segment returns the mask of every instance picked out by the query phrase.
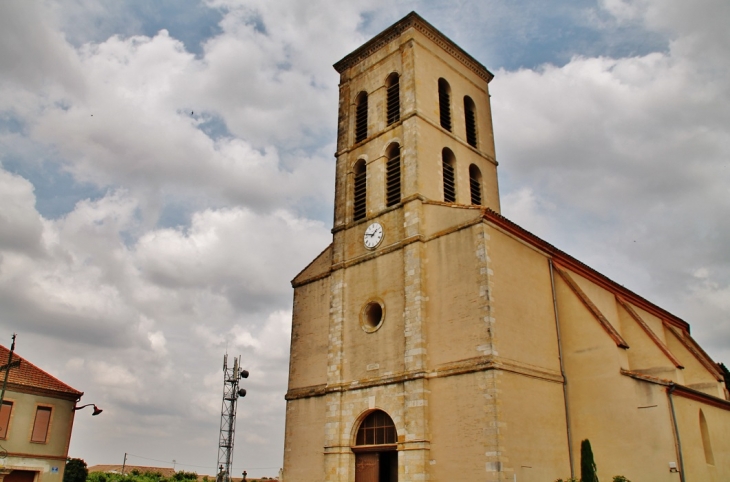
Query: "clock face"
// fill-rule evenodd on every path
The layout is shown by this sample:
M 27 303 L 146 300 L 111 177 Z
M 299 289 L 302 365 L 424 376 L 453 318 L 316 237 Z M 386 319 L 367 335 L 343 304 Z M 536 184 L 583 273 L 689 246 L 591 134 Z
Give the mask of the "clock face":
M 379 223 L 375 222 L 370 225 L 365 231 L 363 241 L 366 248 L 371 249 L 375 248 L 379 245 L 383 238 L 383 227 Z

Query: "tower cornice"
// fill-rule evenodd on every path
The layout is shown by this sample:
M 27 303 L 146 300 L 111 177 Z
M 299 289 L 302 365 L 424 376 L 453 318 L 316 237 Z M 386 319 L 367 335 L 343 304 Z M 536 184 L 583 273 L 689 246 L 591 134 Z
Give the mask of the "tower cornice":
M 434 42 L 477 75 L 488 83 L 492 80 L 493 74 L 484 66 L 461 48 L 450 39 L 416 13 L 412 11 L 403 18 L 383 31 L 354 51 L 349 54 L 333 65 L 337 72 L 341 73 L 368 57 L 402 34 L 410 28 L 414 28 Z

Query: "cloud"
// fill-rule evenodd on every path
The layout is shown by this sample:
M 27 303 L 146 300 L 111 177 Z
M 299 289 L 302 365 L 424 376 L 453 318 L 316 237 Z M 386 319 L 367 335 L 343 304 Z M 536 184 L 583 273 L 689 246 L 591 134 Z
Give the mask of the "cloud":
M 321 222 L 301 218 L 285 210 L 260 214 L 244 207 L 209 209 L 193 213 L 190 227 L 145 229 L 140 226 L 138 201 L 126 190 L 115 190 L 96 200 L 83 200 L 69 213 L 56 221 L 43 218 L 35 209 L 32 187 L 26 180 L 0 169 L 4 205 L 13 207 L 3 213 L 6 231 L 16 237 L 2 236 L 0 244 L 0 296 L 4 309 L 0 319 L 5 326 L 21 323 L 19 352 L 23 357 L 28 347 L 42 348 L 31 360 L 85 393 L 105 410 L 103 428 L 124 437 L 182 437 L 190 427 L 215 427 L 220 406 L 220 374 L 210 377 L 210 367 L 218 367 L 224 350 L 242 354 L 252 375 L 248 382 L 251 403 L 264 405 L 257 418 L 250 411 L 240 417 L 251 420 L 251 443 L 264 439 L 280 443 L 269 431 L 282 423 L 283 404 L 282 391 L 287 379 L 291 289 L 287 282 L 329 242 L 329 233 Z M 76 356 L 58 366 L 57 346 L 64 346 Z M 123 421 L 131 417 L 142 424 L 124 425 Z M 17 240 L 28 222 L 27 234 Z M 94 444 L 94 435 L 83 439 Z
M 54 72 L 55 79 L 68 88 L 82 82 L 77 60 L 73 50 L 64 40 L 64 35 L 58 30 L 40 2 L 3 2 L 0 6 L 0 62 L 3 66 L 3 74 L 0 80 L 0 98 L 5 102 L 8 88 L 21 86 L 28 90 L 40 89 L 45 86 L 48 72 Z
M 0 213 L 0 248 L 5 250 L 35 253 L 41 252 L 41 238 L 43 231 L 43 226 L 41 218 L 33 207 L 34 197 L 32 184 L 19 176 L 15 176 L 3 170 L 0 170 L 0 203 L 3 207 Z

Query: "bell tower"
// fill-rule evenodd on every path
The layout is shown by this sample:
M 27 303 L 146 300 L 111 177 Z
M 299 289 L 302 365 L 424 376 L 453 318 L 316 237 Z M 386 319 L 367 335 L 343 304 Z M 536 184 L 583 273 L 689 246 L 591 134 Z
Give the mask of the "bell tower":
M 488 70 L 415 13 L 411 13 L 335 64 L 340 78 L 334 232 L 345 229 L 416 202 L 428 201 L 485 206 L 499 213 L 499 200 L 488 84 L 493 76 Z M 398 154 L 400 171 L 395 171 L 395 164 L 388 161 Z M 358 174 L 363 175 L 368 182 L 357 184 Z
M 489 412 L 483 399 L 491 382 L 477 376 L 468 381 L 450 376 L 464 371 L 457 367 L 459 360 L 492 354 L 488 292 L 488 268 L 482 220 L 486 207 L 499 213 L 497 174 L 488 86 L 493 74 L 413 11 L 334 65 L 340 76 L 333 243 L 291 282 L 295 287 L 285 450 L 284 476 L 287 481 L 424 481 L 430 478 L 439 457 L 444 470 L 450 470 L 446 460 L 468 445 L 481 474 L 488 460 L 483 453 L 500 453 L 496 440 L 485 435 L 468 441 L 454 440 L 452 414 L 434 415 L 434 407 L 446 413 L 452 394 L 461 392 L 460 384 L 474 384 L 474 404 L 480 417 Z M 444 394 L 434 398 L 434 389 Z

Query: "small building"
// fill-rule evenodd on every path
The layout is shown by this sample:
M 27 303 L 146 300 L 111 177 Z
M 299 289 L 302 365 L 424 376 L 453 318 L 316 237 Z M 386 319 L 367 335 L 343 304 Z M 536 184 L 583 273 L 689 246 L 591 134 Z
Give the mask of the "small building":
M 84 393 L 71 387 L 14 353 L 12 363 L 19 361 L 19 366 L 9 368 L 7 387 L 0 411 L 0 450 L 8 455 L 0 459 L 0 482 L 61 482 L 66 464 L 76 404 Z M 0 365 L 8 361 L 9 351 L 5 346 L 0 346 Z M 0 386 L 5 375 L 4 370 L 0 375 Z
M 549 481 L 580 473 L 581 440 L 590 440 L 601 481 L 620 474 L 634 481 L 690 482 L 730 480 L 730 403 L 721 368 L 693 341 L 689 324 L 501 216 L 489 91 L 492 74 L 479 62 L 413 12 L 335 64 L 340 78 L 333 242 L 293 280 L 294 296 L 283 477 L 286 482 Z

